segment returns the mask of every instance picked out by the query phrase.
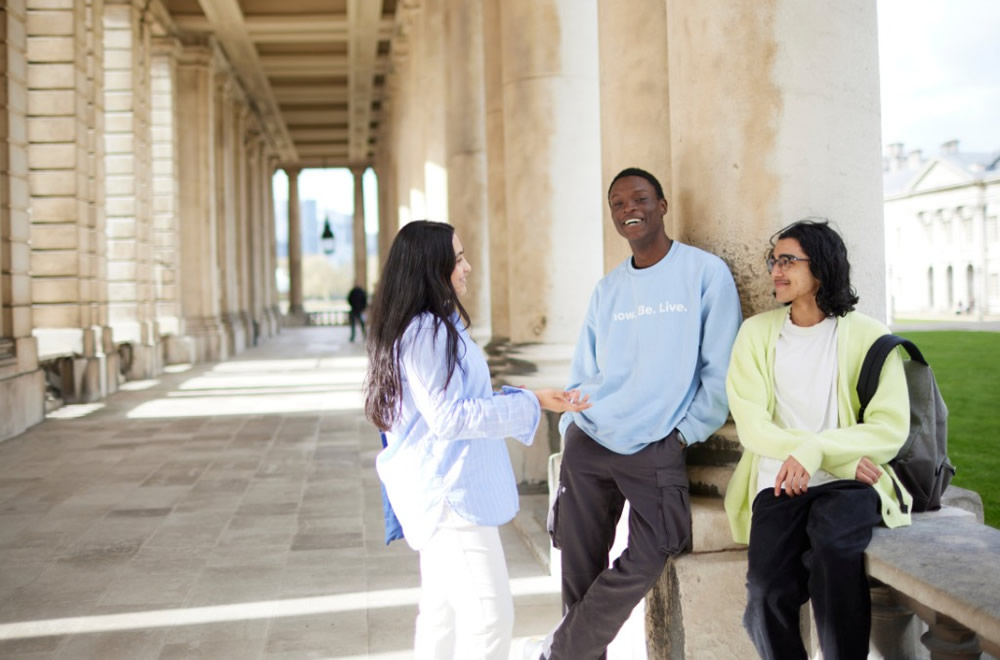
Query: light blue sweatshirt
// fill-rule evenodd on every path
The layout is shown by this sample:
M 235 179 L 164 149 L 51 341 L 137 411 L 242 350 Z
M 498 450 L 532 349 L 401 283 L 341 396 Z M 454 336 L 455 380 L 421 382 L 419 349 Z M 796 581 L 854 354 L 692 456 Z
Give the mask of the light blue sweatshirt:
M 728 412 L 725 381 L 731 349 L 742 318 L 738 295 L 729 269 L 721 259 L 702 250 L 674 241 L 667 255 L 653 266 L 636 270 L 630 257 L 599 281 L 592 296 L 572 362 L 569 388 L 578 388 L 590 397 L 593 407 L 581 412 L 563 414 L 559 430 L 564 433 L 571 421 L 601 445 L 619 454 L 633 454 L 677 428 L 690 445 L 704 441 L 725 422 Z

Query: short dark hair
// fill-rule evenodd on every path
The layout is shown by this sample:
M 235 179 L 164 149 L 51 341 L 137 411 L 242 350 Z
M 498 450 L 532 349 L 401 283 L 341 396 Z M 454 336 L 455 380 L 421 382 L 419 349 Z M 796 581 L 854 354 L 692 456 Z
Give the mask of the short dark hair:
M 653 187 L 658 199 L 666 199 L 661 185 L 654 175 L 640 168 L 634 167 L 630 167 L 624 169 L 615 176 L 609 185 L 608 196 L 610 198 L 611 189 L 618 180 L 627 177 L 636 176 L 646 179 Z
M 810 217 L 795 222 L 782 229 L 771 237 L 768 256 L 772 256 L 774 247 L 777 241 L 783 239 L 796 239 L 809 259 L 808 265 L 812 274 L 820 283 L 816 296 L 817 305 L 828 317 L 845 315 L 854 309 L 859 299 L 850 281 L 850 266 L 845 243 L 839 233 L 832 227 L 827 219 Z

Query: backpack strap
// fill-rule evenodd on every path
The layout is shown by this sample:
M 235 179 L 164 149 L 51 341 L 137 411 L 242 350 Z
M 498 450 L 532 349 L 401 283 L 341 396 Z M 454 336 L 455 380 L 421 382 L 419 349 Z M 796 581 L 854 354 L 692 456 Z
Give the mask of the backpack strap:
M 903 346 L 911 358 L 925 365 L 928 364 L 919 349 L 911 341 L 891 333 L 878 338 L 869 349 L 863 362 L 858 381 L 857 390 L 861 406 L 858 415 L 858 422 L 863 423 L 864 413 L 877 389 L 880 376 L 884 363 L 890 352 L 897 346 Z

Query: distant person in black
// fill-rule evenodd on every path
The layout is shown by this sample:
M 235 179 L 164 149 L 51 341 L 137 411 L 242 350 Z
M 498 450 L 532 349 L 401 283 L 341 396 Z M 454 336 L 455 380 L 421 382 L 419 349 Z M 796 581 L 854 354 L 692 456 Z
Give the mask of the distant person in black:
M 347 301 L 350 307 L 349 317 L 351 330 L 350 341 L 355 342 L 355 334 L 356 322 L 361 324 L 360 325 L 363 336 L 367 336 L 363 317 L 363 313 L 367 307 L 368 302 L 366 292 L 358 283 L 348 292 Z

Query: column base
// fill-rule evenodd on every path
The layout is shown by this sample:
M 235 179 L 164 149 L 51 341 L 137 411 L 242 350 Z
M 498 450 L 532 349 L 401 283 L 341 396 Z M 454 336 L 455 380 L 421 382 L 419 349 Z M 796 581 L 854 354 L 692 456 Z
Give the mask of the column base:
M 213 362 L 227 359 L 232 354 L 229 347 L 227 333 L 223 323 L 216 317 L 199 317 L 185 320 L 185 335 L 172 342 L 171 351 L 173 357 L 184 358 L 189 362 Z
M 29 372 L 19 373 L 10 377 L 0 379 L 0 407 L 5 411 L 0 417 L 0 441 L 15 437 L 44 420 L 45 410 L 44 404 L 46 384 L 44 372 L 39 368 Z
M 239 353 L 246 349 L 247 345 L 247 338 L 246 327 L 242 316 L 238 313 L 224 315 L 221 322 L 225 334 L 227 355 L 234 355 Z

